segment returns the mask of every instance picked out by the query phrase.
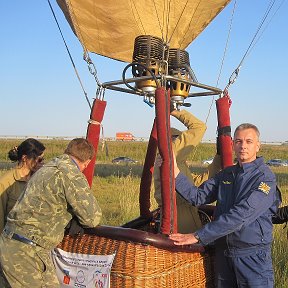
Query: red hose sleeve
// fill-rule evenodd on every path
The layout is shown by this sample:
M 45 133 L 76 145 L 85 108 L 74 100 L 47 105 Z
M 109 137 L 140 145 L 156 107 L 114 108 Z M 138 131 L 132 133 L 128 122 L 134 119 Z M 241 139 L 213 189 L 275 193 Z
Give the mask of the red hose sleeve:
M 139 204 L 140 206 L 140 216 L 145 218 L 149 218 L 152 217 L 152 213 L 150 211 L 150 196 L 152 179 L 154 168 L 154 164 L 157 151 L 157 137 L 156 120 L 154 120 L 152 129 L 151 131 L 148 145 L 144 164 L 143 169 L 140 186 Z
M 101 122 L 102 122 L 106 106 L 106 101 L 98 100 L 100 99 L 95 99 L 91 110 L 90 119 L 87 129 L 86 139 L 92 144 L 95 149 L 95 154 L 94 156 L 87 167 L 83 172 L 86 177 L 90 187 L 92 186 L 92 182 L 94 174 L 94 170 L 96 159 L 98 145 L 100 136 L 99 138 L 101 127 Z
M 163 160 L 163 164 L 160 168 L 161 187 L 162 209 L 161 228 L 161 233 L 166 234 L 177 233 L 177 218 L 176 199 L 175 190 L 174 167 L 172 149 L 170 131 L 170 99 L 169 92 L 166 91 L 165 88 L 161 87 L 156 89 L 155 95 L 156 117 L 156 124 L 157 130 L 158 146 L 159 152 Z
M 216 100 L 217 113 L 218 121 L 218 137 L 219 145 L 221 156 L 221 162 L 222 168 L 224 168 L 233 165 L 232 154 L 232 143 L 231 132 L 230 115 L 229 110 L 231 103 L 229 96 L 225 96 Z

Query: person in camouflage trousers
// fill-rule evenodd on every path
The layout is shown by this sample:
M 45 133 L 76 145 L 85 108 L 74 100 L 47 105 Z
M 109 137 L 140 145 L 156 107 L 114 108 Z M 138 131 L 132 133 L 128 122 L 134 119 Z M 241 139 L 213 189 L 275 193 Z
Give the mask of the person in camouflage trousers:
M 99 224 L 101 217 L 101 210 L 89 187 L 88 183 L 82 172 L 87 166 L 95 153 L 93 146 L 86 140 L 81 138 L 76 138 L 69 143 L 65 151 L 65 154 L 57 157 L 45 165 L 32 176 L 24 192 L 8 215 L 7 219 L 7 223 L 0 238 L 0 259 L 3 273 L 11 286 L 15 288 L 31 287 L 35 288 L 40 287 L 60 287 L 51 257 L 51 250 L 57 246 L 63 238 L 65 228 L 72 218 L 76 216 L 80 224 L 86 227 L 94 227 Z

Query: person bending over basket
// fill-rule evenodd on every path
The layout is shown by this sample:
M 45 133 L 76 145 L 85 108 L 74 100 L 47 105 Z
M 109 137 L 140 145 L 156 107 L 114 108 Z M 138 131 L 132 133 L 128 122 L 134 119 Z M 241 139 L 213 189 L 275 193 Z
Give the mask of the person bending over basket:
M 192 114 L 185 110 L 177 111 L 179 110 L 172 110 L 171 115 L 173 116 L 181 122 L 188 128 L 184 132 L 174 128 L 171 128 L 172 144 L 178 166 L 181 172 L 188 177 L 191 182 L 198 186 L 221 170 L 221 159 L 219 154 L 215 156 L 212 163 L 208 166 L 206 171 L 202 174 L 192 173 L 191 172 L 187 163 L 188 156 L 195 150 L 197 145 L 201 142 L 203 136 L 206 130 L 206 125 Z M 191 233 L 202 227 L 202 224 L 199 216 L 197 207 L 193 206 L 179 195 L 176 194 L 178 231 L 182 233 Z M 154 173 L 154 184 L 155 192 L 154 196 L 160 208 L 162 204 L 161 197 L 160 169 L 155 166 Z
M 101 210 L 89 187 L 88 183 L 85 177 L 81 172 L 87 167 L 95 152 L 93 147 L 87 140 L 80 138 L 76 138 L 69 143 L 65 151 L 65 154 L 55 158 L 50 162 L 46 164 L 31 177 L 24 192 L 8 215 L 7 219 L 7 223 L 0 238 L 0 259 L 3 272 L 10 285 L 14 288 L 33 287 L 60 287 L 50 255 L 51 250 L 55 247 L 62 241 L 64 234 L 64 229 L 73 216 L 76 216 L 81 224 L 87 227 L 94 227 L 99 224 L 101 217 Z
M 256 156 L 260 148 L 258 128 L 254 124 L 244 123 L 237 127 L 234 134 L 233 147 L 238 160 L 237 164 L 226 168 L 197 188 L 180 172 L 174 159 L 175 171 L 175 183 L 177 192 L 188 201 L 194 205 L 206 204 L 217 201 L 214 220 L 192 234 L 173 234 L 169 236 L 175 245 L 182 245 L 198 243 L 205 245 L 215 242 L 215 259 L 216 287 L 232 288 L 237 287 L 259 287 L 272 288 L 274 281 L 271 254 L 272 230 L 272 216 L 276 211 L 281 201 L 276 188 L 276 177 L 264 162 L 263 158 Z

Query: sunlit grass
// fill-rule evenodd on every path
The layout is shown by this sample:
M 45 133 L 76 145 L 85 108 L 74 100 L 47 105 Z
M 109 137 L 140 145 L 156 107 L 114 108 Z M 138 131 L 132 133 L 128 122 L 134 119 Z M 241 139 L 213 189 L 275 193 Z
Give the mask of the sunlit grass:
M 101 145 L 99 145 L 98 157 L 92 189 L 102 209 L 103 215 L 101 223 L 103 225 L 119 226 L 134 219 L 139 216 L 139 189 L 141 178 L 142 169 L 147 143 L 125 142 L 108 142 L 108 155 L 106 149 L 101 150 Z M 288 279 L 288 251 L 287 228 L 284 228 L 285 225 L 274 225 L 274 239 L 272 247 L 275 276 L 275 288 L 281 288 L 287 287 Z M 214 155 L 215 151 L 215 144 L 201 144 L 198 148 L 196 157 L 191 156 L 190 163 L 194 166 L 192 169 L 200 172 L 206 168 L 200 165 L 201 160 L 208 158 Z M 282 192 L 283 201 L 283 205 L 288 205 L 288 167 L 272 167 L 273 172 L 276 174 L 278 185 Z M 262 145 L 261 152 L 266 160 L 273 158 L 277 158 L 288 159 L 288 146 L 280 146 Z M 50 140 L 45 140 L 44 143 L 47 148 L 45 158 L 48 160 L 55 156 L 63 153 L 68 141 Z M 14 146 L 19 144 L 20 140 L 0 140 L 0 161 L 8 161 L 7 156 L 8 151 Z M 112 165 L 111 160 L 118 156 L 128 156 L 139 161 L 140 165 Z M 156 202 L 153 197 L 154 191 L 152 186 L 151 197 L 152 205 L 151 209 L 156 208 Z M 6 171 L 0 170 L 0 175 Z
M 94 177 L 92 189 L 96 196 L 102 209 L 103 215 L 101 223 L 103 225 L 119 226 L 136 218 L 139 216 L 139 197 L 140 177 L 129 174 L 128 176 L 118 176 L 100 177 L 98 176 Z M 153 196 L 154 194 L 154 186 L 151 189 L 151 209 L 156 208 L 156 202 Z

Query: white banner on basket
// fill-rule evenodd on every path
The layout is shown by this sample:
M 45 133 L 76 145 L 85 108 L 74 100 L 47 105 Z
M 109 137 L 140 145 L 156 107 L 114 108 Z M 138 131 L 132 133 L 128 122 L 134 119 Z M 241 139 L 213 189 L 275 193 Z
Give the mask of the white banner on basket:
M 109 255 L 94 255 L 82 254 L 66 252 L 59 248 L 55 248 L 52 252 L 52 258 L 56 268 L 56 272 L 61 288 L 75 287 L 82 288 L 110 288 L 110 274 L 115 254 Z

